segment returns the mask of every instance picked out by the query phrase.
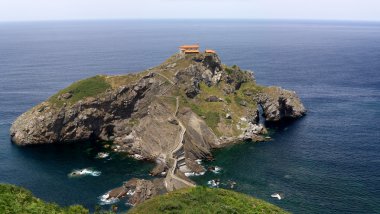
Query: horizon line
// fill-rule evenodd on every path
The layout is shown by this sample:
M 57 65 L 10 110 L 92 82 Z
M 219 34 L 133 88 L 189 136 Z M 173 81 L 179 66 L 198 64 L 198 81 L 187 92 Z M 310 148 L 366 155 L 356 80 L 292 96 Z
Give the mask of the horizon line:
M 92 18 L 84 19 L 78 18 L 80 19 L 44 19 L 38 20 L 40 19 L 30 20 L 0 20 L 0 23 L 21 23 L 44 22 L 76 22 L 85 21 L 83 22 L 90 21 L 202 21 L 200 20 L 209 21 L 305 21 L 310 22 L 308 21 L 325 22 L 349 22 L 354 23 L 352 22 L 361 23 L 380 23 L 380 20 L 365 20 L 343 19 L 303 19 L 305 18 L 296 19 L 268 18 L 99 18 Z

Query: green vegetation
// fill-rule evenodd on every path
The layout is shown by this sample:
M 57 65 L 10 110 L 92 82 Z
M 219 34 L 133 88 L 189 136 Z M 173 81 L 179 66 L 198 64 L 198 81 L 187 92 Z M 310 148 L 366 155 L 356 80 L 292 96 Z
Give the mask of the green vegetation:
M 81 80 L 74 83 L 68 87 L 60 91 L 56 94 L 51 97 L 48 101 L 53 104 L 55 104 L 59 106 L 62 106 L 64 102 L 65 103 L 69 104 L 73 104 L 82 99 L 88 97 L 93 97 L 99 94 L 104 92 L 112 86 L 106 81 L 105 76 L 102 76 L 98 75 L 87 79 Z M 60 98 L 65 94 L 71 94 L 71 97 L 65 100 L 66 99 Z
M 232 68 L 226 67 L 225 70 L 228 75 L 231 75 L 232 74 L 234 70 Z
M 134 214 L 138 214 L 153 213 L 157 214 L 166 213 L 186 213 L 190 214 L 192 213 L 196 214 L 201 213 L 227 213 L 264 214 L 277 213 L 289 213 L 276 206 L 258 199 L 239 193 L 222 189 L 212 189 L 204 187 L 197 187 L 193 188 L 180 190 L 163 195 L 155 197 L 135 207 L 127 213 Z
M 12 185 L 6 184 L 0 184 L 0 213 L 8 213 L 27 214 L 31 213 L 36 214 L 85 214 L 89 213 L 89 211 L 83 207 L 79 205 L 74 205 L 69 207 L 63 208 L 53 203 L 48 203 L 41 200 L 33 196 L 31 192 L 23 188 Z
M 232 93 L 226 95 L 224 89 L 232 86 L 223 81 L 219 82 L 219 84 L 213 86 L 209 86 L 203 82 L 200 83 L 200 92 L 196 97 L 191 99 L 187 98 L 184 92 L 177 92 L 178 95 L 181 95 L 181 106 L 186 106 L 191 108 L 193 112 L 194 112 L 205 120 L 206 124 L 212 129 L 217 136 L 222 136 L 221 132 L 225 136 L 238 136 L 241 132 L 237 125 L 243 128 L 246 125 L 245 122 L 240 120 L 240 118 L 250 114 L 249 112 L 255 111 L 257 107 L 256 101 L 253 99 L 261 92 L 263 88 L 262 86 L 256 85 L 254 81 L 248 80 L 240 85 L 240 88 Z M 215 96 L 223 100 L 220 102 L 210 102 L 206 101 L 209 96 Z M 225 118 L 226 113 L 232 114 L 232 118 L 230 119 Z M 236 69 L 241 69 L 236 66 L 232 66 Z M 243 71 L 233 71 L 242 73 Z M 244 76 L 241 74 L 234 74 L 237 75 Z
M 219 107 L 213 109 L 212 106 L 214 106 L 214 107 L 219 104 L 217 103 L 211 103 L 198 99 L 198 101 L 194 102 L 193 100 L 189 99 L 187 99 L 185 95 L 181 95 L 181 101 L 180 106 L 186 106 L 191 108 L 194 113 L 203 118 L 207 125 L 213 130 L 215 134 L 220 135 L 220 134 L 217 128 L 218 124 L 220 121 L 220 111 L 218 111 Z
M 121 86 L 135 83 L 139 80 L 144 76 L 148 74 L 150 72 L 147 70 L 142 72 L 129 74 L 124 75 L 106 76 L 105 77 L 105 81 L 110 84 L 113 89 L 115 89 Z
M 141 121 L 135 118 L 132 118 L 128 120 L 128 125 L 131 127 L 137 126 L 139 123 Z

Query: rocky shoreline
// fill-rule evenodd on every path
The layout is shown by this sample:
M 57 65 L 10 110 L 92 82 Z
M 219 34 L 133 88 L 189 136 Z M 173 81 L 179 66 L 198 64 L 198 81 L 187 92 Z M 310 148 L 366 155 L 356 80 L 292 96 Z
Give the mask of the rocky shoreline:
M 125 153 L 136 159 L 146 159 L 158 163 L 150 175 L 158 177 L 152 180 L 132 179 L 109 193 L 110 198 L 122 198 L 129 195 L 129 204 L 137 204 L 158 194 L 195 185 L 184 173 L 201 173 L 206 170 L 195 160 L 212 158 L 211 150 L 245 140 L 266 141 L 267 130 L 260 119 L 259 107 L 263 112 L 264 122 L 278 122 L 290 119 L 296 119 L 305 115 L 306 110 L 295 92 L 276 87 L 266 87 L 257 85 L 252 72 L 243 70 L 236 66 L 230 67 L 221 63 L 217 54 L 200 54 L 188 55 L 176 54 L 158 66 L 139 73 L 119 76 L 98 76 L 77 82 L 21 115 L 13 124 L 10 131 L 12 142 L 21 146 L 40 144 L 91 141 L 112 141 L 112 151 Z

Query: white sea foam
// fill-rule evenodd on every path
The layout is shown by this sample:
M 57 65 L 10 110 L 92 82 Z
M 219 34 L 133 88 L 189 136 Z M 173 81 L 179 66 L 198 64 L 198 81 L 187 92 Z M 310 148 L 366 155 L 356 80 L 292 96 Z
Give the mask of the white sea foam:
M 109 153 L 103 152 L 99 152 L 96 157 L 98 159 L 103 159 L 109 157 Z
M 127 193 L 128 196 L 133 196 L 135 193 L 135 191 L 129 190 Z
M 132 157 L 138 160 L 142 160 L 145 158 L 143 156 L 138 154 L 134 154 Z
M 192 172 L 187 172 L 183 174 L 186 174 L 184 175 L 188 177 L 195 176 L 200 176 L 205 174 L 205 172 L 198 173 Z
M 209 182 L 208 180 L 208 185 L 211 187 L 219 187 L 220 182 L 216 180 L 210 180 Z
M 92 176 L 100 176 L 102 172 L 94 170 L 90 168 L 85 168 L 83 169 L 76 169 L 72 171 L 72 172 L 67 175 L 70 177 L 75 177 Z
M 108 192 L 103 195 L 98 197 L 100 201 L 100 205 L 107 205 L 114 204 L 120 201 L 119 200 L 118 198 L 109 198 L 109 195 L 110 191 Z
M 128 202 L 126 202 L 125 205 L 128 206 L 134 207 L 135 205 Z
M 219 174 L 222 169 L 221 167 L 215 166 L 213 170 L 210 171 L 214 172 L 212 173 Z
M 278 198 L 276 199 L 281 200 L 283 197 L 278 193 L 274 193 L 270 196 L 273 198 Z

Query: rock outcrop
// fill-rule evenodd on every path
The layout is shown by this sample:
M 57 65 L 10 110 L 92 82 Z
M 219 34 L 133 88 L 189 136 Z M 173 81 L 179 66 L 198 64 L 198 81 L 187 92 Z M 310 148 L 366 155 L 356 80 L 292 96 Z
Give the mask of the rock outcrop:
M 265 127 L 259 124 L 259 105 L 263 110 L 266 121 L 275 122 L 290 118 L 294 119 L 303 116 L 306 111 L 296 93 L 276 87 L 265 87 L 257 85 L 252 72 L 243 70 L 237 66 L 228 67 L 222 63 L 216 54 L 206 54 L 184 55 L 176 54 L 160 65 L 140 73 L 121 76 L 98 76 L 75 83 L 20 116 L 13 124 L 10 131 L 12 142 L 21 146 L 41 144 L 89 141 L 113 141 L 112 148 L 114 152 L 123 152 L 137 159 L 147 159 L 157 162 L 157 167 L 152 170 L 151 175 L 167 177 L 160 181 L 167 190 L 193 184 L 182 175 L 189 172 L 200 173 L 205 169 L 196 160 L 212 157 L 211 150 L 243 140 L 261 141 L 267 133 Z M 153 181 L 133 180 L 136 184 L 133 191 L 136 192 L 130 202 L 136 204 L 160 192 L 156 188 Z M 111 195 L 126 195 L 131 187 L 114 190 Z
M 134 178 L 125 183 L 120 187 L 111 190 L 108 194 L 107 200 L 113 198 L 122 199 L 128 197 L 128 204 L 135 205 L 140 203 L 157 195 L 162 194 L 167 192 L 164 186 L 163 179 L 155 179 L 151 180 L 139 179 Z
M 306 112 L 305 108 L 297 95 L 294 91 L 290 91 L 282 89 L 279 87 L 270 87 L 263 89 L 263 92 L 259 99 L 261 100 L 259 102 L 262 107 L 264 111 L 264 116 L 267 121 L 274 122 L 278 122 L 285 119 L 295 119 L 303 116 Z

